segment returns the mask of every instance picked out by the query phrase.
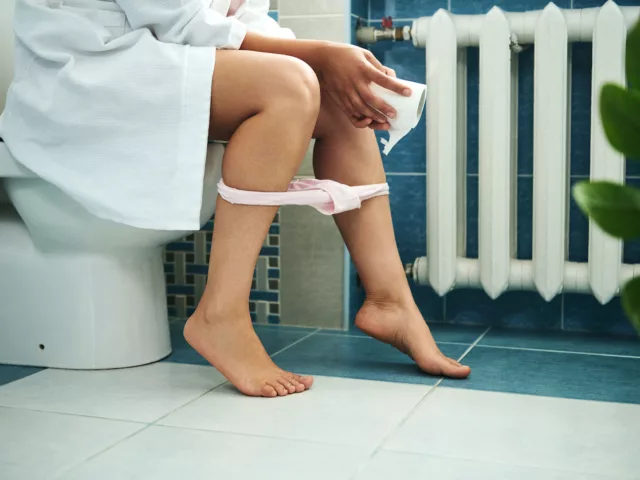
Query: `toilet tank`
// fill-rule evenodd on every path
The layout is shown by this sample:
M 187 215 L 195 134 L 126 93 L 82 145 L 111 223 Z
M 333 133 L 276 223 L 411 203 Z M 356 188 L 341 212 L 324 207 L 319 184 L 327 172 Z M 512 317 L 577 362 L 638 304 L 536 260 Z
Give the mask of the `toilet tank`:
M 6 99 L 6 94 L 13 77 L 13 51 L 14 39 L 13 26 L 14 0 L 1 0 L 0 3 L 0 113 L 4 110 Z

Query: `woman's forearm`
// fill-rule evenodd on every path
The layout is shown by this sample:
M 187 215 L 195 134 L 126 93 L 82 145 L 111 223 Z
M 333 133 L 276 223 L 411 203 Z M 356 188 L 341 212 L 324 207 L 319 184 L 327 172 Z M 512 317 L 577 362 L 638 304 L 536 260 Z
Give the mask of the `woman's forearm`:
M 327 48 L 332 43 L 323 41 L 311 40 L 300 40 L 279 38 L 266 36 L 251 32 L 248 32 L 240 48 L 242 50 L 248 50 L 267 53 L 281 54 L 298 58 L 311 66 L 317 72 L 320 70 L 324 53 Z

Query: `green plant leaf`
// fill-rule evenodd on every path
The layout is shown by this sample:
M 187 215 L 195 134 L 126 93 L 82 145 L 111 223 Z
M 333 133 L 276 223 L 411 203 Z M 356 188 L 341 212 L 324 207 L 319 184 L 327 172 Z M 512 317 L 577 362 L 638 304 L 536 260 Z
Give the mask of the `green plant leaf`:
M 636 330 L 640 333 L 640 277 L 633 279 L 627 283 L 623 291 L 622 298 L 622 303 L 626 313 Z
M 630 158 L 640 158 L 640 91 L 632 90 L 627 90 L 615 84 L 605 84 L 602 88 L 600 95 L 600 111 L 605 133 L 612 147 Z
M 626 71 L 627 81 L 631 88 L 640 91 L 640 19 L 629 32 L 627 36 L 626 49 Z
M 603 181 L 595 182 L 584 181 L 577 184 L 573 189 L 573 195 L 580 208 L 603 230 L 614 237 L 629 240 L 640 236 L 640 190 L 631 187 Z

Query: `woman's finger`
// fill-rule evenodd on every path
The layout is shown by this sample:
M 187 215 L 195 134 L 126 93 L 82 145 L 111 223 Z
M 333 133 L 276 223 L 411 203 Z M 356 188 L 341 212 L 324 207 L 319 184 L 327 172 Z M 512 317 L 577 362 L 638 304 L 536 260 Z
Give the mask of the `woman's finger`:
M 364 101 L 363 100 L 357 91 L 353 91 L 350 96 L 351 103 L 358 111 L 362 116 L 370 118 L 379 122 L 386 122 L 386 117 L 381 113 L 373 108 Z
M 378 122 L 374 122 L 371 118 L 365 118 L 359 119 L 355 117 L 351 117 L 350 119 L 354 127 L 359 128 L 363 128 L 370 127 L 370 125 Z
M 365 117 L 353 104 L 350 97 L 345 95 L 342 100 L 343 103 L 348 112 L 348 116 L 351 116 L 358 119 L 361 119 Z
M 382 72 L 385 72 L 386 68 L 369 50 L 365 50 L 365 58 L 377 69 Z
M 391 68 L 387 67 L 385 67 L 387 75 L 393 77 L 393 78 L 397 78 L 397 76 L 395 70 Z
M 333 102 L 347 117 L 351 117 L 351 110 L 347 109 L 343 102 L 341 100 L 339 96 L 332 91 L 331 92 L 327 91 L 327 93 Z
M 368 79 L 372 82 L 377 84 L 385 88 L 401 95 L 408 96 L 412 95 L 411 89 L 407 87 L 400 82 L 395 78 L 384 73 L 372 67 L 368 70 L 366 74 Z
M 364 84 L 359 85 L 358 92 L 361 98 L 369 105 L 379 112 L 383 112 L 383 116 L 378 117 L 373 118 L 381 123 L 387 123 L 387 118 L 393 119 L 396 115 L 395 109 L 380 98 L 374 95 L 369 86 L 370 85 Z

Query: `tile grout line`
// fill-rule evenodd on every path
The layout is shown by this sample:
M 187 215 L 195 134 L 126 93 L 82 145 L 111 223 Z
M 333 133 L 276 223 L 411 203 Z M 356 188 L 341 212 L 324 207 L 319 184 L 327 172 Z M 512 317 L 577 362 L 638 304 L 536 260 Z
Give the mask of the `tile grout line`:
M 314 335 L 321 336 L 325 336 L 345 338 L 354 338 L 374 341 L 379 342 L 379 341 L 369 335 L 363 334 L 336 333 L 329 331 L 323 331 L 322 330 L 314 333 Z M 437 344 L 452 345 L 470 345 L 472 342 L 463 342 L 443 341 L 439 341 L 434 337 Z
M 216 389 L 228 383 L 228 380 L 225 381 L 207 390 L 201 394 L 175 408 L 151 422 L 147 422 L 144 427 L 121 439 L 113 444 L 106 447 L 100 451 L 86 458 L 77 464 L 61 473 L 61 474 L 55 478 L 59 478 L 63 475 L 69 473 L 74 469 L 90 461 L 107 452 L 113 448 L 154 426 L 163 426 L 157 423 L 178 410 L 189 405 L 199 399 Z M 217 372 L 219 373 L 215 367 L 211 367 Z
M 350 448 L 358 447 L 356 445 L 340 444 L 322 440 L 303 439 L 284 436 L 275 436 L 266 434 L 252 433 L 215 429 L 200 428 L 191 426 L 161 425 L 157 425 L 158 427 L 177 430 L 184 430 L 198 432 L 219 434 L 237 436 L 256 438 L 274 440 L 306 443 L 312 445 L 334 446 Z
M 20 411 L 33 412 L 56 415 L 85 418 L 86 419 L 90 419 L 103 420 L 111 422 L 116 422 L 130 424 L 134 424 L 148 426 L 150 422 L 125 419 L 84 414 L 64 412 L 52 410 L 44 410 L 36 408 L 23 407 L 19 406 L 9 406 L 0 404 L 0 410 L 2 408 Z
M 493 327 L 489 327 L 473 342 L 457 360 L 459 362 L 467 356 L 474 347 L 478 345 L 478 344 L 486 335 L 491 329 Z
M 321 331 L 322 329 L 318 328 L 312 332 L 309 333 L 303 337 L 295 341 L 283 348 L 272 354 L 271 357 L 272 358 L 282 353 L 307 339 Z
M 440 377 L 437 381 L 401 420 L 374 450 L 356 473 L 351 479 L 356 480 L 358 476 L 382 449 L 395 434 L 395 433 L 401 429 L 408 420 L 426 401 L 431 394 L 436 391 L 440 384 L 444 381 L 444 377 Z M 493 327 L 488 327 L 466 350 L 459 359 L 458 361 L 462 360 L 484 337 L 491 329 Z
M 593 356 L 613 358 L 619 358 L 640 360 L 640 356 L 630 355 L 611 354 L 603 353 L 598 353 L 575 351 L 562 350 L 544 349 L 521 347 L 514 347 L 494 345 L 478 345 L 479 348 L 503 349 L 508 350 L 514 350 L 547 353 L 553 353 L 574 355 Z
M 374 458 L 384 447 L 388 442 L 404 425 L 413 414 L 424 404 L 427 399 L 436 389 L 444 379 L 442 376 L 438 380 L 408 412 L 389 433 L 376 447 L 373 451 L 363 463 L 351 479 L 352 480 L 357 480 L 358 477 Z
M 54 480 L 59 479 L 68 474 L 72 472 L 77 468 L 105 453 L 124 442 L 145 431 L 150 428 L 153 424 L 146 424 L 140 429 L 121 439 L 113 444 L 108 446 L 73 465 L 54 477 Z

